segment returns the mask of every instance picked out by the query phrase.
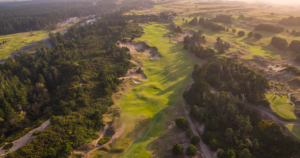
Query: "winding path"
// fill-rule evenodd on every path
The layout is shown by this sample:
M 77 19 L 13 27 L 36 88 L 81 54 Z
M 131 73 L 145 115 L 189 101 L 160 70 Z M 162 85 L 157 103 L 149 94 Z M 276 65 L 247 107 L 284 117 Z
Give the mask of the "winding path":
M 105 144 L 101 145 L 97 147 L 92 150 L 91 150 L 82 157 L 83 158 L 88 158 L 90 154 L 96 150 L 97 150 L 104 147 L 108 145 L 118 138 L 122 135 L 125 129 L 125 126 L 123 126 L 118 130 L 117 131 L 113 136 L 110 141 Z

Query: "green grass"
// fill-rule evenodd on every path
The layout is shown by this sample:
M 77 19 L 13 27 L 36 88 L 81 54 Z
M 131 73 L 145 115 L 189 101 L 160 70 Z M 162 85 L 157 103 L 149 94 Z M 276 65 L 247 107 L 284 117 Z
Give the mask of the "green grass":
M 21 49 L 22 47 L 36 44 L 48 36 L 48 32 L 46 31 L 33 31 L 34 36 L 29 33 L 31 32 L 19 33 L 7 35 L 4 35 L 0 36 L 0 42 L 5 41 L 7 41 L 7 43 L 3 45 L 0 46 L 0 58 L 8 58 L 10 55 L 12 53 L 18 49 Z
M 147 79 L 141 84 L 135 86 L 129 94 L 120 99 L 120 106 L 122 110 L 122 115 L 129 117 L 135 117 L 138 115 L 144 115 L 152 120 L 146 128 L 122 156 L 123 157 L 149 157 L 149 144 L 165 130 L 164 123 L 165 116 L 164 109 L 175 104 L 176 100 L 181 94 L 183 89 L 189 82 L 191 74 L 195 62 L 191 61 L 189 54 L 182 48 L 182 43 L 168 44 L 169 38 L 163 37 L 168 31 L 165 26 L 154 23 L 145 27 L 144 30 L 146 34 L 137 40 L 140 41 L 146 41 L 151 46 L 156 46 L 164 58 L 153 60 L 148 59 L 144 62 L 145 72 Z
M 6 41 L 8 42 L 3 45 L 0 45 L 0 59 L 5 59 L 11 56 L 10 55 L 10 54 L 19 49 L 23 48 L 24 46 L 39 45 L 43 45 L 44 43 L 44 41 L 43 40 L 48 37 L 49 31 L 45 30 L 40 30 L 38 31 L 32 31 L 32 35 L 30 32 L 19 33 L 6 35 L 0 35 L 0 42 Z M 65 30 L 73 24 L 70 24 L 70 25 L 63 27 L 57 29 L 50 32 L 60 32 Z M 34 51 L 29 51 L 32 53 L 35 51 L 33 50 Z
M 275 96 L 275 95 L 271 93 L 267 93 L 266 96 L 270 102 L 271 104 L 272 109 L 281 117 L 284 119 L 289 120 L 297 120 L 297 119 L 293 112 L 294 106 L 289 103 L 287 103 L 288 99 L 287 96 L 279 96 L 278 94 L 276 99 Z
M 298 125 L 285 125 L 288 129 L 289 131 L 293 133 L 298 140 L 300 140 L 300 126 Z

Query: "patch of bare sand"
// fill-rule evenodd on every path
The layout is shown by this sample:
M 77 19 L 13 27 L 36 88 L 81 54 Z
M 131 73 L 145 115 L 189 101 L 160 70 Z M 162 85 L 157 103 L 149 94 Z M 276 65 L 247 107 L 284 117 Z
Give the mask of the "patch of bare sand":
M 152 60 L 161 58 L 162 57 L 160 53 L 159 53 L 157 48 L 155 47 L 150 47 L 143 42 L 128 42 L 124 43 L 120 41 L 118 41 L 121 47 L 125 47 L 129 48 L 130 52 L 130 54 L 134 54 L 138 52 L 142 53 L 147 56 Z
M 257 57 L 256 55 L 252 57 L 254 58 L 249 60 L 243 59 L 241 59 L 242 63 L 243 63 L 268 79 L 273 80 L 277 82 L 281 82 L 282 83 L 287 81 L 293 77 L 295 76 L 295 74 L 291 72 L 283 71 L 284 68 L 279 65 L 287 63 L 285 61 L 275 60 L 271 59 L 270 57 L 258 56 Z
M 133 80 L 134 84 L 141 84 L 142 82 L 143 81 L 135 80 L 136 79 Z

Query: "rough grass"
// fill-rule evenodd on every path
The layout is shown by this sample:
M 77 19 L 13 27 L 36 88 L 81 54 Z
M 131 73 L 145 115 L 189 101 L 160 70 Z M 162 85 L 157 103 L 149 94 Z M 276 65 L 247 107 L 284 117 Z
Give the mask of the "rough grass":
M 300 126 L 298 125 L 285 125 L 288 129 L 288 130 L 292 132 L 299 141 L 300 139 Z
M 288 103 L 287 104 L 288 99 L 287 96 L 279 96 L 278 94 L 276 99 L 275 96 L 275 95 L 271 93 L 267 94 L 266 95 L 266 96 L 270 102 L 271 103 L 271 107 L 278 115 L 284 119 L 289 120 L 297 120 L 296 116 L 294 115 L 293 110 L 294 108 L 292 104 Z

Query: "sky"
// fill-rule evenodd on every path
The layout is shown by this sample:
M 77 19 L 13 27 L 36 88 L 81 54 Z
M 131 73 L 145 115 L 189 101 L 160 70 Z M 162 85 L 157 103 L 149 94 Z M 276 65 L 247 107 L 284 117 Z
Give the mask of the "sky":
M 286 4 L 291 5 L 296 4 L 300 4 L 300 0 L 245 0 L 243 1 L 250 2 L 268 2 L 280 4 Z M 11 2 L 16 1 L 14 2 L 21 1 L 31 1 L 29 0 L 0 0 L 0 2 L 5 2 L 9 1 Z

